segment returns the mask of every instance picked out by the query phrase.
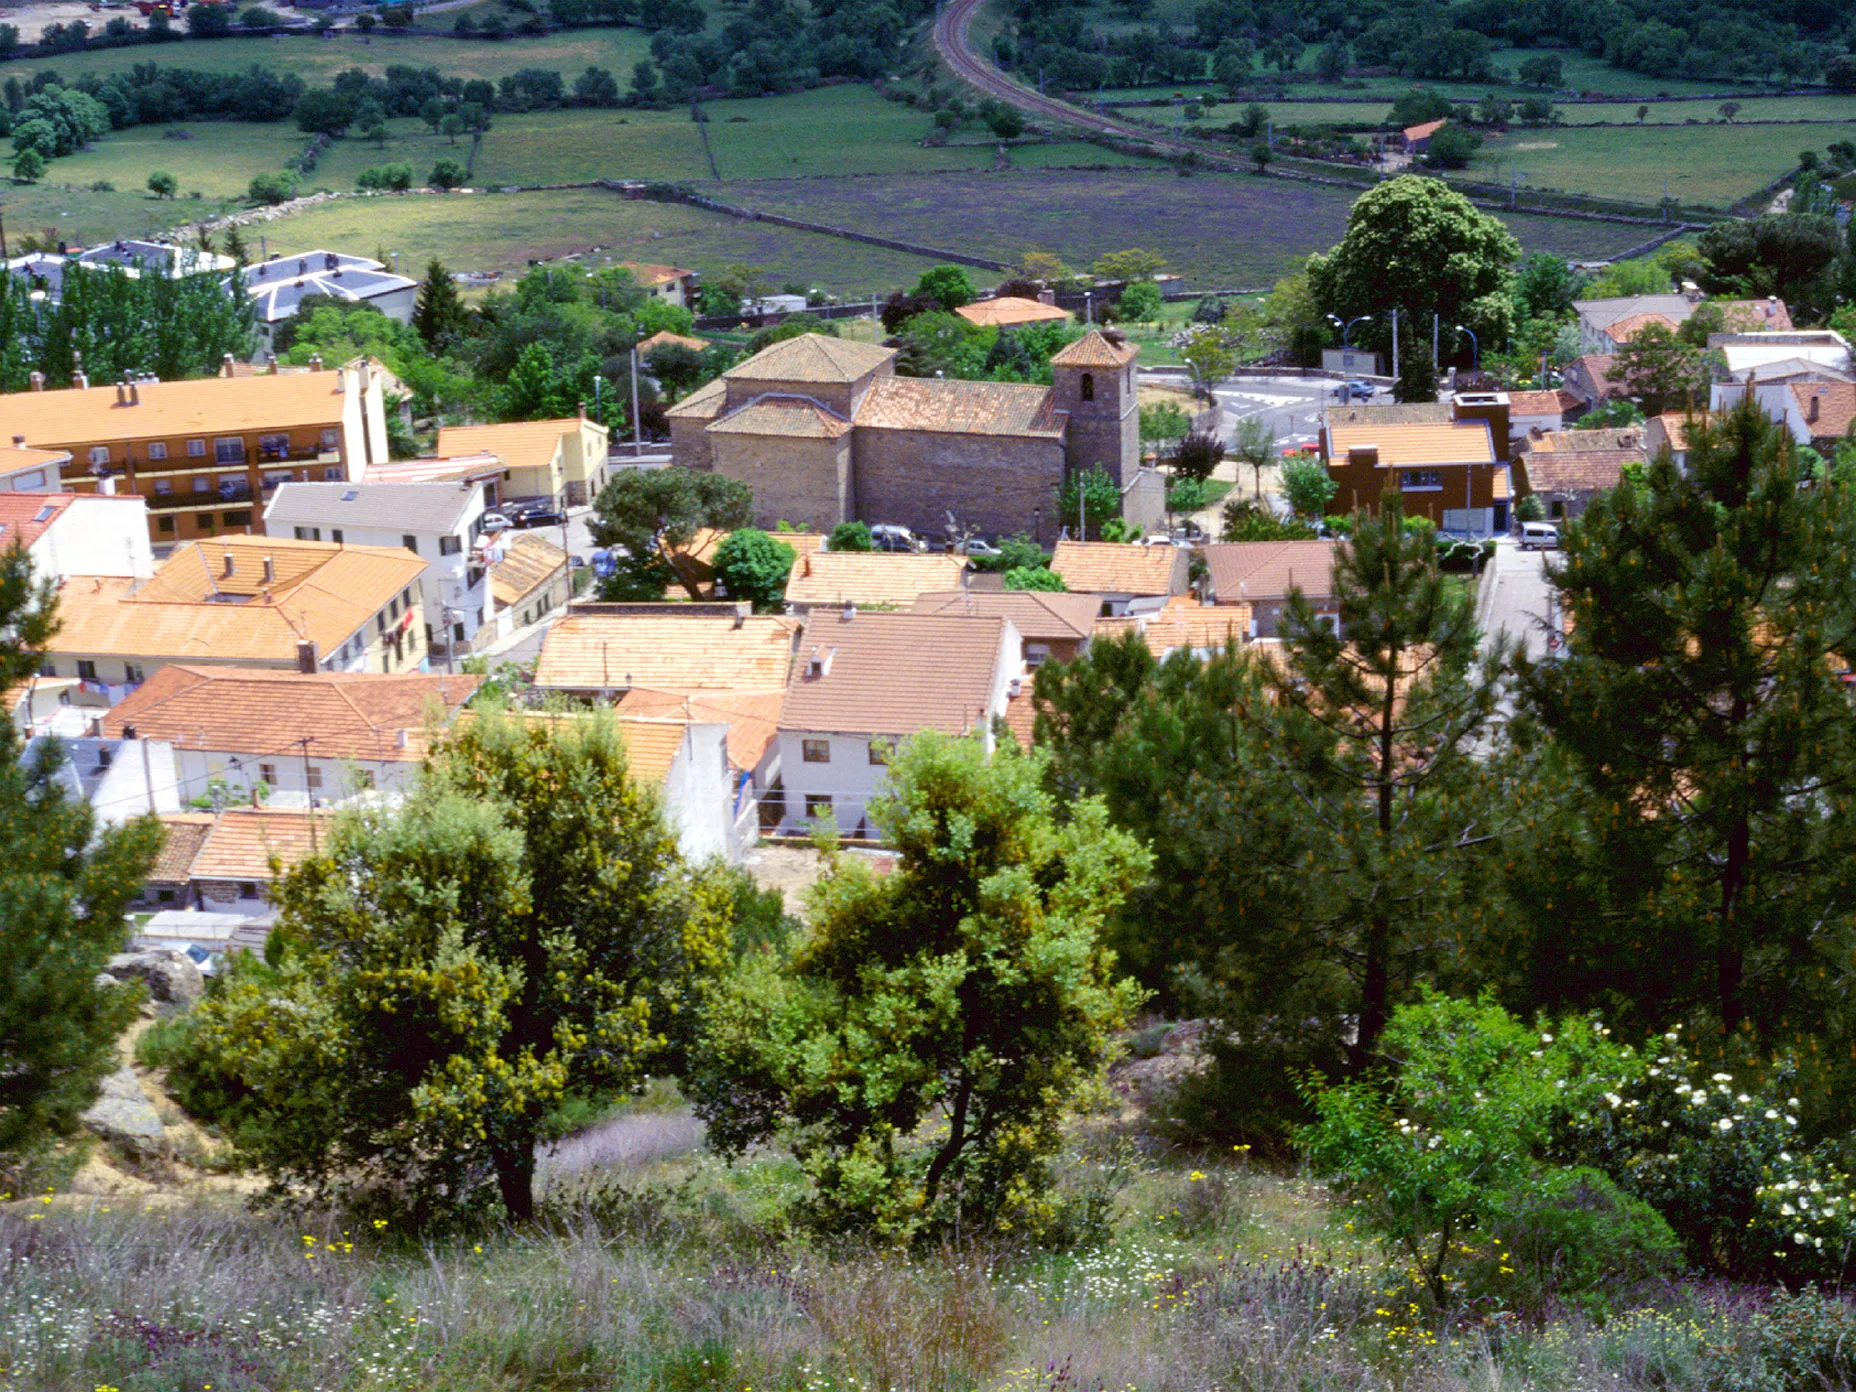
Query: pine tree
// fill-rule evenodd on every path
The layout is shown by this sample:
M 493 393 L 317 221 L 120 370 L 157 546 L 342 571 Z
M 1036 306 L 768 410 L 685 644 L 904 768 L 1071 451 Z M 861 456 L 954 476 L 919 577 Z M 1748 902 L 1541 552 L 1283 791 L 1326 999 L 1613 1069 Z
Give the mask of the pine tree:
M 13 1169 L 13 1179 L 0 1178 L 0 1189 L 9 1188 L 45 1143 L 73 1128 L 79 1112 L 95 1098 L 97 1083 L 113 1066 L 114 1040 L 137 1010 L 137 993 L 93 984 L 109 956 L 124 946 L 123 909 L 145 878 L 159 845 L 161 828 L 151 817 L 99 834 L 88 804 L 69 797 L 56 777 L 61 759 L 55 748 L 40 747 L 23 760 L 12 722 L 0 719 L 0 1169 Z M 34 583 L 26 553 L 17 544 L 0 556 L 0 691 L 32 674 L 39 650 L 57 629 L 51 591 Z
M 1840 676 L 1856 646 L 1848 561 L 1856 551 L 1856 500 L 1846 488 L 1818 484 L 1785 429 L 1745 400 L 1722 419 L 1692 426 L 1686 470 L 1663 454 L 1640 485 L 1628 484 L 1601 496 L 1566 532 L 1557 583 L 1573 625 L 1565 661 L 1521 668 L 1530 702 L 1578 774 L 1583 811 L 1555 861 L 1566 868 L 1541 900 L 1554 902 L 1547 957 L 1565 963 L 1551 989 L 1570 1002 L 1615 1003 L 1654 1028 L 1699 1008 L 1730 1032 L 1745 1023 L 1761 1036 L 1823 1027 L 1848 987 L 1856 841 L 1856 713 Z
M 412 324 L 428 347 L 435 352 L 444 352 L 468 327 L 469 315 L 452 277 L 440 261 L 434 258 L 429 265 L 416 297 Z

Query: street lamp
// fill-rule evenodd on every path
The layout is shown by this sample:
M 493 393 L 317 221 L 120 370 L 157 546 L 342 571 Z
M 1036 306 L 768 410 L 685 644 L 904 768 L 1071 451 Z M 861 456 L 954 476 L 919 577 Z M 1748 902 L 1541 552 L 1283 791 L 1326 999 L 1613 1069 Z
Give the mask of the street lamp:
M 1343 351 L 1350 349 L 1350 331 L 1352 324 L 1366 321 L 1371 319 L 1373 315 L 1363 315 L 1344 322 L 1340 317 L 1330 313 L 1324 317 L 1343 330 Z
M 1479 341 L 1476 334 L 1465 326 L 1459 324 L 1454 327 L 1460 332 L 1468 334 L 1472 340 L 1472 372 L 1479 371 Z

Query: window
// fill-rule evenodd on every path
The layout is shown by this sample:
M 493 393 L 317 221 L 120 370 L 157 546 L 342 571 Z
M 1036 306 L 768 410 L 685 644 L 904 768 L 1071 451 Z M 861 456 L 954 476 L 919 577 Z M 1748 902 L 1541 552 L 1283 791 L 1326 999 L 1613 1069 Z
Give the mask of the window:
M 893 741 L 882 738 L 876 738 L 871 740 L 868 746 L 868 764 L 879 766 L 887 766 L 893 747 Z
M 465 625 L 460 621 L 453 624 L 453 637 L 455 641 L 461 642 L 465 640 Z
M 171 889 L 161 889 L 157 891 L 156 899 L 160 903 L 170 903 L 174 902 L 176 895 L 175 891 Z
M 293 529 L 295 539 L 304 540 L 321 541 L 320 528 L 297 525 Z
M 400 609 L 400 602 L 397 596 L 390 601 L 388 613 L 388 617 L 395 620 L 399 617 Z
M 417 537 L 412 534 L 403 534 L 402 539 L 402 544 L 404 548 L 416 554 L 418 553 Z
M 335 429 L 323 429 L 320 435 L 320 445 L 322 450 L 329 451 L 339 448 L 339 432 Z
M 252 513 L 249 509 L 226 512 L 223 516 L 224 525 L 231 527 L 250 526 L 252 518 Z
M 401 594 L 401 603 L 405 608 L 410 609 L 412 601 L 411 596 L 411 590 L 408 586 Z
M 166 478 L 154 480 L 154 495 L 159 496 L 169 496 L 172 492 L 172 482 Z
M 110 454 L 107 446 L 95 446 L 90 449 L 88 454 L 89 462 L 93 465 L 103 465 L 109 462 Z
M 323 480 L 330 482 L 343 481 L 344 475 L 341 466 L 326 466 L 323 471 Z
M 387 614 L 383 611 L 376 615 L 376 624 L 377 632 L 381 634 L 385 634 L 387 627 Z
M 331 529 L 330 536 L 331 541 L 338 545 L 342 544 L 344 540 L 344 532 L 340 529 Z
M 1092 373 L 1083 373 L 1080 380 L 1080 398 L 1085 401 L 1095 400 L 1095 385 Z
M 306 766 L 306 787 L 313 791 L 320 791 L 323 785 L 321 767 L 312 763 Z
M 146 680 L 143 667 L 139 664 L 125 663 L 125 682 L 129 684 L 140 684 Z
M 833 815 L 834 809 L 833 800 L 830 795 L 807 794 L 805 800 L 805 809 L 807 818 L 819 818 Z
M 255 882 L 239 882 L 239 897 L 243 899 L 258 899 L 258 890 Z
M 167 443 L 158 441 L 150 443 L 147 447 L 148 459 L 153 460 L 165 460 L 168 456 Z
M 290 451 L 290 442 L 288 434 L 271 433 L 258 436 L 258 445 L 261 456 L 271 458 L 287 458 Z
M 460 554 L 463 548 L 462 540 L 455 536 L 445 536 L 439 538 L 438 549 L 440 556 L 446 556 Z
M 1026 667 L 1034 669 L 1050 659 L 1049 645 L 1043 644 L 1027 643 L 1024 650 L 1024 660 Z
M 202 475 L 193 478 L 193 493 L 202 494 L 212 491 L 213 486 L 212 479 Z
M 157 527 L 161 533 L 175 533 L 175 519 L 171 516 L 164 516 L 157 519 Z
M 293 481 L 294 476 L 291 470 L 274 470 L 265 472 L 263 476 L 263 484 L 266 489 L 273 488 L 281 484 Z
M 830 741 L 823 739 L 804 739 L 802 743 L 802 758 L 805 763 L 830 763 Z
M 36 491 L 43 488 L 47 482 L 47 473 L 43 470 L 37 470 L 18 474 L 13 477 L 12 488 L 16 491 Z
M 1442 486 L 1442 478 L 1439 470 L 1403 470 L 1401 474 L 1401 490 L 1406 491 L 1423 491 L 1440 490 Z
M 276 765 L 269 763 L 261 763 L 258 768 L 261 781 L 273 787 L 277 786 L 278 778 Z
M 214 459 L 220 463 L 244 463 L 246 452 L 243 437 L 221 437 L 214 440 Z
M 77 663 L 77 675 L 82 680 L 96 681 L 97 677 L 96 665 L 94 660 L 80 659 Z
M 201 438 L 187 441 L 187 453 L 189 457 L 203 457 L 206 452 L 206 442 Z
M 1565 502 L 1556 500 L 1550 503 L 1549 508 L 1549 512 L 1550 516 L 1556 519 L 1562 519 L 1565 514 Z

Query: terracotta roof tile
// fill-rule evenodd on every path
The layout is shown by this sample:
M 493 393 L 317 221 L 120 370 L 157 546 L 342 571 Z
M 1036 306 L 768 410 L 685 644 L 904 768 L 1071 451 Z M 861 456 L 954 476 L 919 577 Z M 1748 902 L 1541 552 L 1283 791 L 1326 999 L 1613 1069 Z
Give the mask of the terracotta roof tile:
M 1419 124 L 1403 129 L 1402 134 L 1407 142 L 1423 139 L 1433 135 L 1447 123 L 1447 118 Z
M 1140 631 L 1150 650 L 1160 657 L 1179 649 L 1201 652 L 1225 647 L 1234 639 L 1240 646 L 1248 642 L 1252 611 L 1248 603 L 1201 605 L 1187 595 L 1173 598 L 1159 613 L 1143 617 Z
M 730 763 L 738 772 L 756 769 L 777 736 L 786 690 L 667 692 L 634 688 L 623 694 L 614 705 L 620 716 L 673 717 L 692 723 L 720 723 L 728 725 L 727 747 Z
M 1033 642 L 1076 642 L 1089 640 L 1100 604 L 1096 595 L 1030 591 L 990 591 L 958 590 L 925 593 L 917 598 L 910 612 L 951 616 L 1005 617 L 1011 620 L 1023 638 Z
M 221 811 L 194 860 L 190 875 L 195 880 L 227 880 L 266 883 L 272 880 L 271 857 L 275 855 L 286 871 L 310 855 L 327 836 L 331 814 L 292 809 L 242 808 Z
M 1785 302 L 1773 298 L 1756 300 L 1715 302 L 1722 311 L 1724 328 L 1727 332 L 1793 332 L 1794 325 Z
M 534 680 L 537 687 L 578 691 L 623 690 L 629 687 L 668 691 L 777 689 L 786 683 L 798 621 L 780 616 L 723 617 L 644 614 L 570 614 L 547 629 Z
M 802 635 L 781 721 L 782 730 L 905 736 L 927 728 L 957 735 L 979 727 L 988 718 L 1007 621 L 1003 619 L 860 612 L 850 619 L 829 610 L 812 615 Z M 822 676 L 810 673 L 814 656 L 826 664 Z
M 1528 452 L 1538 454 L 1576 452 L 1594 450 L 1627 450 L 1641 448 L 1645 439 L 1645 427 L 1640 425 L 1591 429 L 1574 429 L 1546 432 L 1528 441 Z
M 524 532 L 507 543 L 502 560 L 490 569 L 489 574 L 492 596 L 498 609 L 513 607 L 537 589 L 552 583 L 567 563 L 567 552 L 537 534 Z
M 11 393 L 0 397 L 0 440 L 23 435 L 28 443 L 41 449 L 64 445 L 85 445 L 148 438 L 340 426 L 347 397 L 340 388 L 349 376 L 344 371 L 138 383 L 138 405 L 120 404 L 112 385 Z
M 1645 449 L 1640 447 L 1633 449 L 1591 449 L 1527 454 L 1517 467 L 1524 470 L 1529 490 L 1540 493 L 1571 493 L 1595 491 L 1617 487 L 1626 463 L 1642 463 L 1648 461 Z
M 164 832 L 162 847 L 146 878 L 152 884 L 183 884 L 190 878 L 191 868 L 199 851 L 217 819 L 213 813 L 193 813 L 189 814 L 166 814 L 159 816 Z
M 687 728 L 687 721 L 676 718 L 621 716 L 617 723 L 626 748 L 628 771 L 635 780 L 654 787 L 663 784 L 683 743 Z
M 436 456 L 447 457 L 484 453 L 495 455 L 509 468 L 543 468 L 549 465 L 562 445 L 563 436 L 578 430 L 583 423 L 576 417 L 549 420 L 513 422 L 487 425 L 440 426 L 435 449 Z
M 1050 568 L 1060 576 L 1072 593 L 1153 596 L 1184 592 L 1189 559 L 1183 549 L 1171 546 L 1143 546 L 1131 544 L 1064 540 L 1057 542 Z
M 131 726 L 140 738 L 168 741 L 178 749 L 255 755 L 290 752 L 307 736 L 317 757 L 406 763 L 423 758 L 427 721 L 449 719 L 479 687 L 481 676 L 321 672 L 315 674 L 208 665 L 170 664 L 159 671 L 104 716 L 101 729 L 108 738 L 122 738 Z
M 1614 321 L 1603 332 L 1616 343 L 1628 342 L 1646 328 L 1655 325 L 1673 332 L 1678 326 L 1677 321 L 1665 315 L 1655 313 L 1634 314 Z
M 17 543 L 29 550 L 70 505 L 76 495 L 65 493 L 43 493 L 0 491 L 0 552 Z
M 1114 343 L 1098 329 L 1091 328 L 1083 337 L 1054 354 L 1051 361 L 1055 366 L 1112 369 L 1123 367 L 1137 356 L 1138 349 L 1126 343 Z
M 1344 461 L 1352 448 L 1377 447 L 1379 468 L 1390 468 L 1447 464 L 1493 464 L 1497 458 L 1485 420 L 1387 425 L 1330 425 L 1329 432 L 1331 458 Z
M 727 383 L 718 377 L 692 392 L 666 411 L 666 417 L 673 419 L 713 419 L 725 406 L 728 393 Z
M 1330 540 L 1209 544 L 1203 548 L 1212 586 L 1221 601 L 1272 600 L 1284 598 L 1295 584 L 1312 597 L 1330 597 L 1333 593 L 1332 574 L 1337 543 Z
M 622 262 L 616 264 L 631 273 L 638 284 L 647 288 L 695 275 L 693 271 L 667 264 Z
M 1671 451 L 1686 451 L 1689 446 L 1688 433 L 1691 424 L 1704 424 L 1708 418 L 1708 412 L 1701 412 L 1692 417 L 1685 412 L 1667 412 L 1653 419 Z M 1650 434 L 1646 422 L 1645 441 L 1647 445 Z
M 1560 390 L 1509 392 L 1510 418 L 1560 415 L 1578 405 L 1578 399 L 1570 393 Z
M 839 439 L 851 430 L 851 423 L 809 400 L 791 397 L 766 396 L 721 417 L 706 427 L 709 433 L 820 439 Z
M 1790 385 L 1800 417 L 1813 438 L 1840 437 L 1848 435 L 1856 418 L 1856 383 L 1801 383 Z M 1810 417 L 1812 401 L 1817 403 L 1817 417 L 1814 422 Z
M 1026 750 L 1033 748 L 1037 709 L 1033 685 L 1027 680 L 1016 695 L 1009 696 L 1004 713 L 1005 724 L 1020 747 Z
M 881 367 L 895 356 L 897 350 L 810 333 L 776 343 L 729 369 L 723 376 L 730 381 L 807 382 L 821 384 L 839 384 L 854 381 Z
M 236 537 L 184 543 L 139 590 L 110 577 L 72 577 L 59 590 L 61 630 L 51 650 L 79 654 L 170 659 L 265 662 L 294 665 L 299 639 L 316 641 L 324 655 L 332 653 L 423 573 L 425 562 L 401 548 L 349 547 L 274 537 Z M 267 587 L 262 570 L 265 558 L 272 559 L 275 580 Z M 215 601 L 213 595 L 236 596 L 241 602 Z
M 885 377 L 873 382 L 857 411 L 856 424 L 861 428 L 890 429 L 998 436 L 1037 435 L 1059 440 L 1066 429 L 1066 418 L 1054 408 L 1051 389 L 1035 385 L 917 378 Z
M 1011 327 L 1031 323 L 1068 321 L 1072 317 L 1069 312 L 1055 305 L 1049 305 L 1037 300 L 1013 296 L 1000 296 L 957 307 L 955 312 L 972 323 L 983 326 Z
M 950 555 L 820 551 L 799 557 L 785 591 L 787 604 L 795 606 L 843 605 L 907 607 L 923 594 L 958 587 L 966 564 L 964 557 Z
M 657 348 L 671 346 L 683 348 L 695 353 L 700 353 L 710 346 L 710 340 L 681 335 L 665 330 L 657 333 L 639 342 L 635 348 L 641 358 L 647 357 Z

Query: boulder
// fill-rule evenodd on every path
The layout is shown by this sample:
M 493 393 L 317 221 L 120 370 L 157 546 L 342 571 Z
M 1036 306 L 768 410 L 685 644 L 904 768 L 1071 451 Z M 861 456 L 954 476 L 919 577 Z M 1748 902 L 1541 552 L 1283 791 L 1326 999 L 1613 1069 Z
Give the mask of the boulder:
M 80 1116 L 84 1125 L 103 1140 L 138 1158 L 151 1159 L 165 1155 L 168 1147 L 165 1128 L 132 1069 L 124 1066 L 104 1079 L 97 1100 Z
M 104 968 L 106 974 L 120 981 L 139 980 L 146 984 L 151 999 L 160 1002 L 187 1005 L 199 999 L 204 990 L 204 980 L 197 966 L 187 954 L 175 948 L 154 948 L 112 956 Z

